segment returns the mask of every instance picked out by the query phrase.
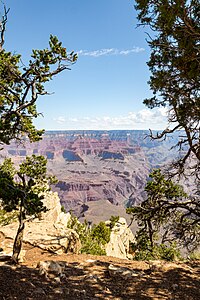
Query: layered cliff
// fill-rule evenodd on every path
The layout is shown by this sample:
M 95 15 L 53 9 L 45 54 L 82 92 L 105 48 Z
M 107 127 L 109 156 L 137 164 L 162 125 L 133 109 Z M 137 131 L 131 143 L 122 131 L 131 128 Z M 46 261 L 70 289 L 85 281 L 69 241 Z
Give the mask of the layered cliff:
M 37 154 L 46 156 L 48 160 L 48 166 L 49 172 L 57 176 L 58 182 L 52 189 L 58 192 L 62 204 L 67 211 L 73 210 L 77 216 L 84 218 L 85 215 L 93 220 L 95 219 L 87 214 L 91 211 L 92 203 L 99 201 L 106 201 L 110 203 L 115 207 L 119 208 L 120 215 L 123 215 L 126 207 L 131 206 L 144 200 L 144 188 L 149 173 L 152 167 L 159 166 L 170 158 L 170 154 L 168 150 L 170 146 L 170 141 L 165 141 L 163 144 L 156 141 L 151 141 L 146 137 L 147 131 L 68 131 L 64 132 L 48 132 L 40 142 L 30 144 L 25 138 L 22 144 L 17 145 L 14 141 L 11 145 L 5 147 L 1 153 L 2 158 L 9 155 L 16 163 L 24 159 L 25 155 Z M 102 209 L 102 203 L 99 207 L 95 205 L 96 209 Z

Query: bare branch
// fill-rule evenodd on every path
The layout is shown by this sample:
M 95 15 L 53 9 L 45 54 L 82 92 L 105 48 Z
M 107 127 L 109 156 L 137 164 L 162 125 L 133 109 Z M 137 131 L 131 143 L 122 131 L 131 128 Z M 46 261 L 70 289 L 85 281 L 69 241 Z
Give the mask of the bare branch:
M 0 22 L 0 52 L 3 48 L 5 38 L 4 35 L 5 35 L 6 25 L 8 17 L 7 18 L 10 8 L 8 9 L 7 10 L 5 4 L 4 7 L 4 15 L 2 16 L 2 20 Z

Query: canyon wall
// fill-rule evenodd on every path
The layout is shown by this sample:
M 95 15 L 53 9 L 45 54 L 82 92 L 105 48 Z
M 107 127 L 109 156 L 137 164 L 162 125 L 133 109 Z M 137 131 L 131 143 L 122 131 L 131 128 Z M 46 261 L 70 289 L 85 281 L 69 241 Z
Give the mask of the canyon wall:
M 97 221 L 98 217 L 94 218 L 98 210 L 103 211 L 106 219 L 111 215 L 118 213 L 124 215 L 126 208 L 142 202 L 145 196 L 144 189 L 149 172 L 154 167 L 160 166 L 168 161 L 174 156 L 174 152 L 169 152 L 171 141 L 170 139 L 163 142 L 156 141 L 152 141 L 147 137 L 148 131 L 127 131 L 123 130 L 121 131 L 63 131 L 47 132 L 41 141 L 34 143 L 30 143 L 24 138 L 21 144 L 12 143 L 4 148 L 1 152 L 1 160 L 5 157 L 11 157 L 17 163 L 24 159 L 25 156 L 33 154 L 46 156 L 48 160 L 48 169 L 50 173 L 57 176 L 58 182 L 53 188 L 59 195 L 61 203 L 67 211 L 71 210 L 80 218 L 87 218 L 88 220 Z

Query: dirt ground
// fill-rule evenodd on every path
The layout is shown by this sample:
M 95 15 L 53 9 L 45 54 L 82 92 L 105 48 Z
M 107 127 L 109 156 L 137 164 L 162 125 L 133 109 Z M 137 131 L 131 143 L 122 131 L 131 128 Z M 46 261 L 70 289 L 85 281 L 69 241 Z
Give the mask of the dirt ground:
M 55 255 L 45 252 L 38 248 L 34 247 L 27 250 L 24 262 L 18 266 L 12 265 L 4 257 L 0 257 L 0 299 L 4 300 L 11 299 L 29 300 L 34 299 L 57 299 L 84 300 L 89 299 L 93 300 L 102 299 L 106 300 L 109 299 L 122 300 L 131 299 L 142 300 L 161 299 L 200 300 L 200 267 L 199 262 L 182 263 L 150 262 L 139 262 L 103 256 L 79 255 L 64 254 L 60 255 Z M 40 261 L 45 261 L 47 260 L 64 262 L 65 266 L 62 276 L 56 277 L 51 274 L 47 276 L 40 274 L 36 264 Z M 123 269 L 123 272 L 115 274 L 108 271 L 111 263 L 117 271 Z M 133 275 L 129 276 L 131 271 Z

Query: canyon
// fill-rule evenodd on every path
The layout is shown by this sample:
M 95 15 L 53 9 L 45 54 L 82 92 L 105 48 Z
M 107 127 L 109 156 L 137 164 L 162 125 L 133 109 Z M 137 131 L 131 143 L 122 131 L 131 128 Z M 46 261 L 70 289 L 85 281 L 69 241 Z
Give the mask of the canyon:
M 16 164 L 23 160 L 26 155 L 44 155 L 48 161 L 48 167 L 49 173 L 55 175 L 59 181 L 52 188 L 59 196 L 61 204 L 66 211 L 71 211 L 81 220 L 86 218 L 89 222 L 96 223 L 100 221 L 109 219 L 111 215 L 118 215 L 128 218 L 125 212 L 126 208 L 138 204 L 145 199 L 145 195 L 144 188 L 150 171 L 156 167 L 160 167 L 174 158 L 176 154 L 175 150 L 168 151 L 178 138 L 178 136 L 174 136 L 163 141 L 151 140 L 148 136 L 149 131 L 134 130 L 92 131 L 47 131 L 41 141 L 34 143 L 29 143 L 25 137 L 20 143 L 13 142 L 9 145 L 6 145 L 1 151 L 1 160 L 6 157 L 11 157 Z

